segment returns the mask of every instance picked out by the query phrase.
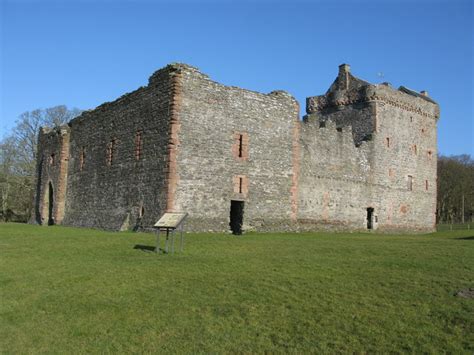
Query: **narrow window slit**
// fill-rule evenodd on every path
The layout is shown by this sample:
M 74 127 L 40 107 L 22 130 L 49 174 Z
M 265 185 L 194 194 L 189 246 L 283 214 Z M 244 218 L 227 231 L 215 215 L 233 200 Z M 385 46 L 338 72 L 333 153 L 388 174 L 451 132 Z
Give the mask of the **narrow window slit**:
M 85 147 L 82 147 L 80 155 L 80 171 L 83 171 L 85 164 Z
M 239 151 L 238 156 L 239 158 L 243 157 L 243 135 L 241 134 L 239 134 Z
M 107 146 L 107 165 L 112 165 L 116 148 L 116 138 L 113 138 L 109 143 Z
M 135 158 L 136 160 L 140 160 L 142 157 L 143 146 L 142 135 L 143 134 L 141 130 L 138 130 L 135 136 Z

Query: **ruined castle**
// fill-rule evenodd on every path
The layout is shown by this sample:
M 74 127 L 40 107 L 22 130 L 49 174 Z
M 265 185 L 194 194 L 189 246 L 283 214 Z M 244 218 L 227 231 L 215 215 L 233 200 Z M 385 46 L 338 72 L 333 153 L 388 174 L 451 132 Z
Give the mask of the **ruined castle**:
M 348 64 L 341 65 L 336 79 L 324 95 L 306 98 L 306 116 L 300 119 L 298 102 L 288 93 L 279 90 L 264 94 L 217 83 L 195 68 L 184 64 L 171 64 L 155 72 L 149 79 L 148 85 L 82 114 L 65 125 L 54 129 L 41 129 L 38 142 L 37 178 L 34 221 L 41 224 L 58 224 L 119 230 L 150 228 L 165 211 L 188 212 L 187 229 L 197 231 L 296 230 L 334 229 L 338 230 L 433 231 L 435 226 L 437 151 L 436 128 L 440 107 L 423 91 L 419 93 L 403 87 L 394 90 L 388 83 L 371 84 L 352 76 Z

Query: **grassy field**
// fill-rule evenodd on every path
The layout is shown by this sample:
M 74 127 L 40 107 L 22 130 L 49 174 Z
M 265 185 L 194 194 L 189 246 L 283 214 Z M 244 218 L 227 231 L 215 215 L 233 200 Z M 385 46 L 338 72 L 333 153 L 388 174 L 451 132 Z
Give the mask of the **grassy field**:
M 448 224 L 450 223 L 437 224 L 436 227 L 437 231 L 457 230 L 474 230 L 474 223 L 472 222 L 465 222 L 467 223 Z
M 456 291 L 474 286 L 474 231 L 455 231 L 416 236 L 396 236 L 365 234 L 250 234 L 239 237 L 214 234 L 187 234 L 185 252 L 172 255 L 161 255 L 134 249 L 135 244 L 154 246 L 154 235 L 142 233 L 117 233 L 60 227 L 43 227 L 15 224 L 0 224 L 0 353 L 9 353 L 198 352 L 425 352 L 474 353 L 474 300 L 453 296 Z

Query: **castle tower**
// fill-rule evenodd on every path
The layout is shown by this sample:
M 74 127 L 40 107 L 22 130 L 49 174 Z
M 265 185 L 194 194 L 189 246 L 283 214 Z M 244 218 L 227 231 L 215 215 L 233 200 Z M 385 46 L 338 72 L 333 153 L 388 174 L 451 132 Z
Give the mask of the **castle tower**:
M 303 154 L 300 187 L 303 191 L 300 195 L 305 196 L 300 203 L 300 219 L 312 219 L 314 223 L 331 224 L 353 229 L 408 230 L 433 230 L 435 223 L 436 189 L 436 124 L 439 117 L 439 107 L 425 92 L 417 93 L 404 87 L 395 90 L 387 83 L 373 85 L 351 75 L 349 65 L 343 63 L 339 68 L 338 76 L 325 95 L 307 98 L 307 112 L 302 127 L 302 142 L 307 148 Z

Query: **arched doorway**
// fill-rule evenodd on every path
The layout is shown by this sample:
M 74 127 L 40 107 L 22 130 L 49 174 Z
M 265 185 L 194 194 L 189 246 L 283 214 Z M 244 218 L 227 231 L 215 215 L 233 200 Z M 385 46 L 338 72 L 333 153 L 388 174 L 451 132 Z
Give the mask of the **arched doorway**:
M 54 196 L 53 187 L 51 182 L 49 182 L 48 191 L 48 225 L 54 225 L 53 211 L 54 203 Z

